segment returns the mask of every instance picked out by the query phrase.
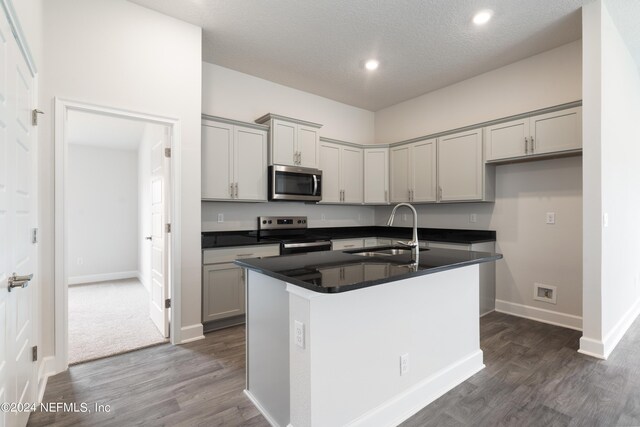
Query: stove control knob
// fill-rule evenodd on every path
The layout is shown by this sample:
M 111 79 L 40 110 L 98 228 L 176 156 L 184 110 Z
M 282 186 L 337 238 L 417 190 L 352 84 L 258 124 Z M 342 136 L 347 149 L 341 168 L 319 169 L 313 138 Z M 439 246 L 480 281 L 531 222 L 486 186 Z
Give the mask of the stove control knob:
M 271 224 L 272 224 L 272 220 L 269 220 L 268 223 Z
M 302 222 L 306 224 L 307 221 L 306 220 L 302 220 Z
M 263 219 L 262 224 L 266 224 L 267 222 L 268 221 L 264 220 Z
M 303 222 L 300 220 L 297 221 L 298 225 L 299 224 Z

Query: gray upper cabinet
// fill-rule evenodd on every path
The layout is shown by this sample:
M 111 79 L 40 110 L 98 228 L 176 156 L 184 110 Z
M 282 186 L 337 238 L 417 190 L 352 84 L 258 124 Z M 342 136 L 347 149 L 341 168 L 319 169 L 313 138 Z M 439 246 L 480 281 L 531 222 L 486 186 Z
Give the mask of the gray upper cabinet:
M 319 130 L 322 125 L 314 123 L 272 114 L 268 114 L 257 119 L 256 123 L 268 125 L 270 129 L 269 136 L 269 165 L 275 164 L 306 167 L 317 168 L 319 164 Z
M 499 162 L 507 160 L 545 157 L 566 154 L 579 153 L 582 148 L 582 107 L 574 107 L 488 126 L 485 128 L 486 142 L 486 162 Z
M 267 127 L 223 119 L 203 116 L 202 127 L 202 200 L 267 201 Z

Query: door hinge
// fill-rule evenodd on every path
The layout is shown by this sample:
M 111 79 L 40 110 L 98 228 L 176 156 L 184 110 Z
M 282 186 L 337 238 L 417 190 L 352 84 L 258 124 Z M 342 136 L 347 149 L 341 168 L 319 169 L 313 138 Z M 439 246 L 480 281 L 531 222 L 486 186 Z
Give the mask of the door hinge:
M 34 244 L 38 243 L 38 228 L 33 228 L 32 231 L 32 244 Z
M 32 349 L 32 361 L 34 361 L 34 362 L 38 360 L 38 348 L 37 346 L 33 346 Z
M 165 225 L 165 229 L 166 233 L 171 233 L 171 225 L 172 224 L 168 223 Z
M 165 308 L 171 308 L 171 299 L 165 299 Z
M 44 112 L 40 110 L 36 109 L 33 109 L 32 112 L 32 126 L 37 126 L 38 124 L 38 114 L 44 114 Z
M 165 157 L 170 158 L 171 156 L 171 148 L 166 148 L 164 149 Z

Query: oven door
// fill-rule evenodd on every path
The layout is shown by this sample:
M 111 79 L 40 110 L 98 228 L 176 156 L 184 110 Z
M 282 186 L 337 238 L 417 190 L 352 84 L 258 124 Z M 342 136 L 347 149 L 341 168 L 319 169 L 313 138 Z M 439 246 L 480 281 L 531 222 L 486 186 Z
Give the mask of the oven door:
M 331 250 L 331 241 L 318 241 L 314 242 L 292 243 L 282 243 L 281 248 L 281 255 L 297 254 L 304 253 L 323 251 Z
M 274 165 L 269 167 L 269 200 L 309 201 L 320 201 L 322 198 L 322 171 L 315 169 L 281 165 Z

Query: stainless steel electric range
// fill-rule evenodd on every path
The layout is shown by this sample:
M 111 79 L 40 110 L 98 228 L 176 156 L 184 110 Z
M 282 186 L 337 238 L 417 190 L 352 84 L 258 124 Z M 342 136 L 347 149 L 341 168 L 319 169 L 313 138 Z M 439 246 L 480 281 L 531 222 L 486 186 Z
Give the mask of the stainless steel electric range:
M 258 232 L 260 239 L 266 239 L 280 242 L 280 255 L 322 251 L 331 250 L 331 242 L 330 237 L 316 234 L 308 230 L 307 216 L 273 217 L 262 216 L 258 218 Z

